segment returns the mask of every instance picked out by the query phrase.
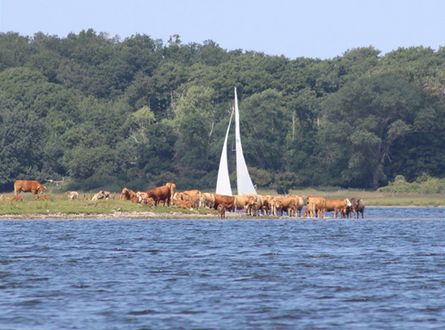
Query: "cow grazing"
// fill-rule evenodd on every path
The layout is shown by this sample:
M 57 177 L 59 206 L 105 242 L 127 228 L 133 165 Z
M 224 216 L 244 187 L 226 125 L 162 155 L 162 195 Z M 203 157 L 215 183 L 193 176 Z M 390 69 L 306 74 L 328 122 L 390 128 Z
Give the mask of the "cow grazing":
M 35 195 L 46 192 L 46 187 L 43 185 L 37 180 L 16 180 L 14 183 L 14 191 L 15 195 L 17 195 L 21 192 L 30 192 Z

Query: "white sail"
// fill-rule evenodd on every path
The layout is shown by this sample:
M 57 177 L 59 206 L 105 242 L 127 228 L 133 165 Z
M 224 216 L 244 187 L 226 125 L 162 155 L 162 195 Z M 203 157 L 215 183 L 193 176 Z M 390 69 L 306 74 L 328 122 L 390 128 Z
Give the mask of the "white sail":
M 229 175 L 228 167 L 227 146 L 227 142 L 230 128 L 233 115 L 233 112 L 232 112 L 229 123 L 226 133 L 221 155 L 218 173 L 216 191 L 217 194 L 227 195 L 232 196 L 232 192 Z
M 238 104 L 236 87 L 234 90 L 235 100 L 234 99 L 235 120 L 235 127 L 236 149 L 236 162 L 237 184 L 237 195 L 250 194 L 257 194 L 253 184 L 249 174 L 247 166 L 244 158 L 243 151 L 241 143 L 240 130 L 240 125 Z

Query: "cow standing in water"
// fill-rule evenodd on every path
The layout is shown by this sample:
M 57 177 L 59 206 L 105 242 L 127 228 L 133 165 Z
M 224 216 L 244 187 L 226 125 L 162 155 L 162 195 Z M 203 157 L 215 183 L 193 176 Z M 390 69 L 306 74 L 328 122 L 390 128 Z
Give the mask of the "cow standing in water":
M 14 183 L 14 192 L 16 196 L 21 192 L 30 192 L 36 195 L 42 193 L 46 191 L 46 187 L 43 185 L 37 180 L 16 180 Z
M 364 218 L 364 214 L 365 206 L 364 201 L 361 199 L 354 199 L 355 198 L 351 199 L 351 201 L 352 206 L 351 207 L 352 210 L 355 214 L 357 219 L 359 218 L 360 212 L 363 219 Z

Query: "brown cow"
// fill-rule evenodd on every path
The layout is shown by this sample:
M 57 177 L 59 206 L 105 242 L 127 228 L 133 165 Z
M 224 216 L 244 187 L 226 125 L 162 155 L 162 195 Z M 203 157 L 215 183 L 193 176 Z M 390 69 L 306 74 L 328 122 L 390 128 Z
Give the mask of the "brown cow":
M 201 207 L 209 208 L 213 208 L 215 203 L 215 198 L 214 194 L 210 193 L 203 193 L 201 197 L 201 199 L 200 203 Z
M 17 195 L 21 192 L 30 192 L 36 195 L 42 193 L 46 191 L 46 187 L 43 185 L 37 180 L 16 180 L 14 183 L 14 191 L 15 195 Z
M 219 204 L 217 208 L 220 219 L 224 219 L 225 218 L 225 214 L 226 208 L 224 204 Z
M 201 205 L 202 201 L 202 193 L 198 190 L 194 189 L 196 190 L 191 190 L 180 192 L 176 192 L 173 197 L 173 201 L 176 205 L 178 201 L 189 201 L 191 205 L 191 208 L 199 208 Z
M 163 186 L 157 187 L 152 188 L 147 191 L 148 197 L 152 198 L 155 202 L 155 206 L 158 206 L 161 201 L 166 205 L 169 206 L 173 196 L 176 190 L 176 185 L 173 183 L 167 183 Z
M 246 210 L 248 215 L 257 216 L 259 216 L 259 210 L 261 210 L 261 211 L 264 216 L 265 212 L 264 205 L 264 200 L 263 196 L 259 195 L 250 195 L 247 205 L 247 209 Z
M 154 200 L 150 197 L 149 196 L 146 192 L 136 192 L 137 203 L 144 204 L 151 207 L 154 206 L 155 206 L 155 204 Z
M 336 219 L 338 213 L 342 214 L 344 210 L 351 207 L 351 203 L 348 198 L 343 200 L 335 199 L 326 199 L 325 210 L 325 212 L 334 212 L 334 216 Z
M 266 196 L 262 196 L 262 213 L 265 215 L 269 215 L 273 214 L 273 207 L 274 199 L 275 197 L 271 195 L 264 195 Z
M 307 197 L 308 205 L 307 203 L 307 208 L 309 212 L 309 216 L 312 218 L 316 217 L 323 218 L 326 208 L 326 199 L 322 197 L 317 197 L 309 196 Z
M 288 196 L 278 196 L 274 198 L 273 208 L 274 210 L 274 215 L 283 215 L 283 211 L 286 211 L 290 217 L 297 215 L 297 211 L 299 216 L 301 215 L 301 210 L 304 204 L 304 201 L 302 197 L 294 195 L 290 195 Z
M 249 203 L 253 195 L 235 195 L 234 197 L 235 205 L 235 209 L 238 210 L 246 210 L 246 214 L 248 211 L 248 209 Z
M 129 200 L 136 203 L 137 201 L 138 203 L 139 199 L 137 195 L 137 193 L 130 189 L 125 187 L 125 188 L 122 189 L 119 199 L 122 200 Z
M 189 200 L 176 200 L 175 202 L 175 206 L 180 207 L 178 208 L 191 209 L 192 207 L 192 202 Z
M 235 208 L 235 197 L 226 195 L 214 194 L 215 201 L 214 204 L 214 208 L 215 210 L 219 208 L 218 207 L 221 203 L 225 208 L 227 210 L 234 210 Z
M 364 217 L 364 213 L 365 205 L 363 200 L 362 199 L 358 199 L 352 198 L 351 201 L 351 207 L 352 211 L 355 213 L 357 220 L 359 217 L 360 212 L 362 216 L 363 219 Z

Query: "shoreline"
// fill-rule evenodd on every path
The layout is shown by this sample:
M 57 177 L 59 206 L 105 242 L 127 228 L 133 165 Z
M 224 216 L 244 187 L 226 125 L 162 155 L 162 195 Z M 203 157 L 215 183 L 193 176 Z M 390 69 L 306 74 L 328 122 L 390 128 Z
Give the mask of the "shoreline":
M 123 219 L 142 219 L 194 219 L 198 220 L 203 219 L 220 219 L 218 214 L 186 213 L 175 212 L 159 213 L 147 211 L 139 212 L 126 212 L 116 211 L 111 213 L 31 213 L 9 214 L 0 214 L 0 220 L 17 220 L 21 219 L 32 220 L 47 220 L 49 219 L 60 220 L 64 219 L 69 220 L 78 220 L 87 219 L 92 220 Z M 280 217 L 270 216 L 261 216 L 257 217 L 249 216 L 243 213 L 236 213 L 226 212 L 226 219 L 238 219 L 247 217 L 250 219 L 280 219 Z M 368 206 L 367 209 L 386 209 L 390 208 L 399 209 L 405 208 L 410 209 L 418 208 L 423 209 L 433 208 L 431 209 L 445 208 L 445 206 L 414 206 Z M 294 217 L 297 219 L 305 219 L 303 218 Z

